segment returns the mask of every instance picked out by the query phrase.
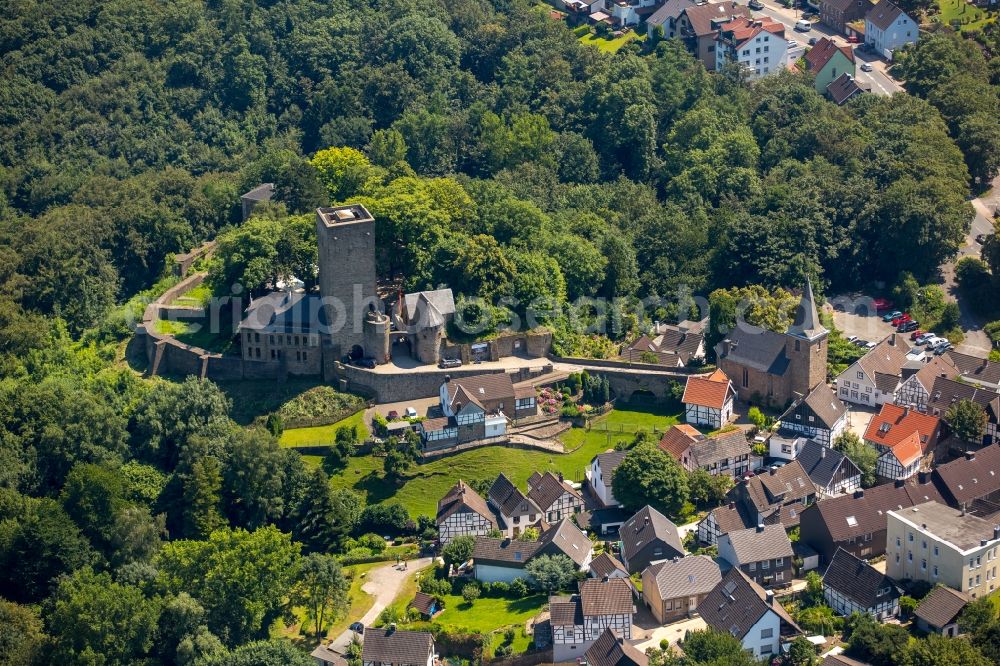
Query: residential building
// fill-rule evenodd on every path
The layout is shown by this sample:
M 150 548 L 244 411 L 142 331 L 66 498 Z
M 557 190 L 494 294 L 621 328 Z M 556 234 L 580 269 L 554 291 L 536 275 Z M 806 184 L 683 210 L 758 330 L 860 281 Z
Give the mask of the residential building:
M 656 363 L 672 367 L 685 367 L 692 360 L 703 361 L 705 356 L 704 334 L 696 332 L 691 332 L 684 328 L 659 323 L 651 335 L 644 334 L 624 349 L 622 356 L 627 360 L 634 363 L 643 362 L 651 362 L 653 356 Z M 677 7 L 689 0 L 671 0 L 661 8 Z M 692 7 L 694 2 L 687 5 Z
M 784 70 L 787 65 L 787 55 L 788 47 L 783 24 L 766 16 L 760 16 L 756 18 L 737 17 L 720 26 L 716 41 L 716 53 L 715 71 L 723 71 L 727 66 L 738 65 L 751 80 Z
M 739 322 L 729 336 L 714 347 L 718 366 L 732 379 L 739 399 L 748 402 L 763 402 L 784 407 L 798 395 L 806 395 L 818 384 L 826 382 L 827 341 L 828 332 L 820 322 L 811 285 L 807 283 L 793 323 L 783 335 Z
M 869 0 L 820 0 L 820 21 L 839 34 L 846 34 L 847 24 L 863 19 L 873 4 Z
M 817 441 L 826 446 L 830 446 L 847 427 L 847 409 L 824 381 L 813 387 L 804 397 L 796 398 L 779 419 L 779 430 L 784 433 L 791 433 Z
M 839 398 L 845 402 L 870 406 L 878 406 L 894 400 L 896 392 L 903 379 L 903 369 L 907 362 L 907 354 L 910 348 L 901 335 L 891 334 L 840 374 L 835 381 Z M 853 76 L 853 56 L 851 62 L 851 75 Z
M 792 545 L 784 528 L 779 523 L 730 532 L 718 537 L 718 549 L 720 557 L 739 569 L 758 584 L 765 587 L 790 585 L 794 574 L 792 560 L 794 556 Z
M 611 629 L 626 642 L 632 638 L 632 622 L 635 609 L 632 599 L 632 587 L 621 578 L 599 579 L 590 578 L 580 582 L 579 593 L 569 598 L 559 597 L 550 598 L 549 606 L 553 652 L 553 662 L 558 663 L 576 661 L 594 644 L 607 629 Z
M 434 640 L 431 633 L 423 631 L 409 631 L 396 629 L 394 624 L 386 628 L 367 627 L 365 631 L 361 657 L 362 666 L 433 666 L 436 657 Z
M 626 567 L 616 558 L 608 552 L 605 552 L 591 560 L 589 574 L 592 577 L 600 579 L 614 577 L 622 578 L 628 580 L 630 577 Z
M 698 607 L 698 613 L 712 629 L 730 634 L 740 641 L 744 649 L 750 651 L 757 659 L 780 654 L 780 644 L 802 633 L 799 627 L 770 591 L 766 591 L 735 566 L 725 574 L 720 582 L 705 598 Z
M 730 380 L 722 370 L 716 369 L 710 376 L 692 376 L 688 377 L 682 399 L 685 409 L 685 419 L 688 424 L 706 426 L 717 430 L 732 420 L 735 391 Z
M 647 505 L 625 522 L 619 531 L 619 537 L 621 541 L 621 560 L 630 574 L 640 572 L 652 563 L 685 555 L 686 551 L 682 545 L 676 525 L 658 511 Z
M 821 563 L 825 564 L 830 562 L 838 548 L 842 548 L 862 559 L 869 559 L 884 554 L 886 550 L 887 511 L 900 507 L 906 508 L 930 500 L 942 501 L 941 495 L 934 483 L 930 482 L 930 474 L 922 473 L 910 481 L 886 484 L 817 502 L 802 512 L 800 524 L 800 542 L 808 545 L 819 553 Z
M 607 451 L 594 457 L 586 473 L 587 482 L 590 486 L 592 493 L 604 507 L 611 507 L 618 506 L 619 502 L 614 498 L 612 486 L 614 472 L 627 455 L 627 451 Z
M 543 512 L 536 504 L 525 496 L 502 472 L 497 478 L 487 494 L 488 505 L 492 507 L 499 519 L 498 527 L 506 536 L 515 537 L 527 527 L 539 527 L 543 517 Z
M 845 72 L 827 86 L 826 93 L 835 104 L 842 106 L 855 97 L 869 91 L 858 83 L 854 76 Z
M 728 505 L 714 508 L 698 523 L 697 531 L 699 543 L 710 545 L 716 545 L 719 537 L 732 531 L 742 530 L 755 526 L 752 522 L 747 520 L 734 502 L 730 502 Z
M 660 448 L 671 455 L 685 470 L 692 471 L 700 468 L 713 475 L 725 474 L 738 480 L 750 470 L 751 462 L 751 450 L 743 430 L 737 429 L 706 436 L 688 424 L 678 424 L 670 428 L 664 435 L 659 443 Z
M 853 492 L 861 487 L 861 472 L 852 460 L 838 450 L 825 446 L 814 440 L 806 440 L 796 446 L 798 454 L 796 459 L 806 472 L 816 488 L 818 498 L 833 497 Z
M 710 557 L 703 555 L 691 555 L 686 557 L 668 560 L 651 565 L 642 572 L 643 599 L 657 621 L 661 624 L 666 624 L 689 617 L 697 611 L 698 606 L 722 579 L 719 565 Z
M 750 478 L 734 487 L 729 494 L 730 499 L 738 504 L 753 525 L 781 523 L 787 530 L 799 524 L 799 516 L 806 507 L 815 502 L 817 492 L 815 486 L 803 467 L 796 459 L 779 468 L 770 467 L 767 472 Z
M 443 546 L 458 536 L 485 536 L 498 527 L 495 516 L 484 499 L 463 481 L 459 480 L 438 503 L 436 522 L 438 528 L 440 541 Z
M 960 373 L 954 363 L 946 356 L 935 356 L 931 361 L 927 363 L 916 372 L 903 380 L 896 392 L 894 404 L 915 408 L 921 411 L 926 411 L 926 406 L 932 395 L 933 386 L 937 378 L 956 379 Z
M 508 417 L 520 418 L 537 415 L 537 406 L 533 389 L 516 397 L 514 386 L 508 374 L 502 372 L 457 378 L 446 377 L 439 390 L 442 417 L 424 420 L 420 429 L 425 449 L 439 449 L 466 442 L 507 436 Z
M 529 491 L 527 496 L 542 512 L 544 521 L 552 523 L 580 512 L 584 506 L 584 501 L 580 492 L 565 481 L 561 474 L 557 476 L 548 471 L 544 474 L 533 473 L 528 482 Z
M 694 0 L 667 0 L 646 20 L 647 28 L 647 36 L 654 39 L 662 36 L 667 39 L 680 37 L 677 21 L 684 9 L 695 5 Z
M 348 666 L 348 662 L 345 656 L 334 649 L 334 640 L 327 643 L 321 643 L 310 654 L 316 666 Z
M 920 470 L 922 457 L 933 452 L 938 443 L 941 427 L 940 418 L 919 411 L 885 402 L 877 415 L 873 416 L 868 425 L 864 437 L 865 442 L 878 452 L 877 472 L 880 477 L 890 480 L 898 480 L 910 478 Z
M 527 578 L 525 568 L 532 558 L 543 555 L 564 555 L 570 558 L 580 572 L 589 570 L 593 554 L 593 544 L 587 536 L 567 518 L 541 532 L 538 540 L 533 541 L 505 538 L 477 537 L 473 551 L 474 577 L 481 582 L 511 582 L 518 578 Z
M 444 606 L 440 599 L 434 596 L 419 591 L 415 593 L 414 599 L 410 603 L 407 608 L 416 610 L 425 621 L 430 621 L 437 615 L 444 611 Z
M 888 510 L 886 574 L 897 580 L 908 579 L 949 586 L 974 598 L 992 593 L 997 587 L 997 548 L 1000 543 L 1000 526 L 970 513 L 932 501 L 901 510 Z
M 274 196 L 276 189 L 274 183 L 264 183 L 257 186 L 240 196 L 241 207 L 242 211 L 242 218 L 244 222 L 251 216 L 253 211 L 259 203 L 269 202 Z
M 959 635 L 958 618 L 971 599 L 965 594 L 945 585 L 937 585 L 921 600 L 914 611 L 917 627 L 926 633 L 935 633 L 948 637 L 955 637 Z
M 847 73 L 854 77 L 855 71 L 855 61 L 854 52 L 850 45 L 839 46 L 829 38 L 821 37 L 804 56 L 807 71 L 813 75 L 815 89 L 820 95 L 825 94 L 829 85 L 841 75 Z
M 1000 391 L 1000 363 L 993 362 L 988 359 L 960 353 L 955 350 L 950 350 L 946 354 L 959 370 L 962 381 L 996 392 Z
M 938 377 L 933 380 L 930 395 L 925 406 L 926 412 L 942 419 L 947 425 L 947 413 L 951 406 L 963 399 L 978 404 L 985 412 L 987 420 L 982 443 L 984 447 L 999 441 L 997 436 L 1000 419 L 1000 395 L 991 389 L 968 383 L 964 376 L 954 379 L 943 377 Z
M 608 627 L 585 653 L 585 661 L 588 666 L 648 666 L 648 658 L 645 653 L 625 641 L 624 637 L 615 632 L 616 631 Z
M 869 614 L 882 622 L 899 614 L 899 600 L 901 593 L 889 577 L 847 551 L 838 549 L 823 575 L 823 593 L 828 605 L 839 615 L 848 616 L 855 612 Z
M 865 16 L 865 43 L 879 54 L 891 61 L 895 51 L 908 44 L 916 43 L 919 36 L 919 28 L 918 24 L 890 0 L 882 0 L 872 7 Z
M 963 509 L 980 516 L 987 517 L 1000 511 L 1000 444 L 994 444 L 973 452 L 968 452 L 961 458 L 936 467 L 933 473 L 945 501 L 951 506 Z
M 605 4 L 605 11 L 609 13 L 613 23 L 617 27 L 635 26 L 658 9 L 660 0 L 608 0 Z
M 710 71 L 714 70 L 716 65 L 716 38 L 720 26 L 736 17 L 752 18 L 748 7 L 731 0 L 723 2 L 696 4 L 682 10 L 675 23 L 678 34 L 685 42 L 688 49 Z

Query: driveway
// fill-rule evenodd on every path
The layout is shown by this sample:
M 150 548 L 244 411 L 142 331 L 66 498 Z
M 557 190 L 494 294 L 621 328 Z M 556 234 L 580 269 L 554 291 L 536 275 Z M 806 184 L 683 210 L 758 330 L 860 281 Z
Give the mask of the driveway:
M 370 570 L 366 576 L 367 580 L 362 587 L 362 591 L 375 597 L 373 605 L 360 621 L 365 627 L 371 626 L 386 607 L 393 603 L 407 580 L 413 577 L 421 570 L 431 565 L 433 558 L 422 558 L 407 562 L 406 569 L 401 569 L 401 565 L 390 564 Z M 329 648 L 344 655 L 354 636 L 354 632 L 348 629 L 329 644 Z
M 665 639 L 670 645 L 675 645 L 682 640 L 688 631 L 698 631 L 707 629 L 707 624 L 700 616 L 655 628 L 649 631 L 643 631 L 643 637 L 635 645 L 639 650 L 644 652 L 647 648 L 659 648 L 660 642 Z

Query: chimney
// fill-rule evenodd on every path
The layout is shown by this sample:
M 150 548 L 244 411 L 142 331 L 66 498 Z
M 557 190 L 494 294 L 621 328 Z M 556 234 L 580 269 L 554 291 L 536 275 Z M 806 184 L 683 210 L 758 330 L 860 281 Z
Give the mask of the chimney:
M 387 635 L 394 633 L 396 630 L 397 626 L 395 622 L 391 623 L 388 628 Z
M 963 455 L 965 455 L 965 459 L 969 461 L 974 461 L 975 459 L 975 452 L 973 451 L 968 451 Z
M 889 345 L 895 347 L 896 345 L 896 339 L 897 335 L 896 333 L 892 333 L 889 339 Z
M 444 379 L 445 383 L 449 383 L 451 380 L 451 379 L 450 375 L 445 375 L 445 377 Z
M 759 521 L 756 527 L 756 531 L 757 533 L 761 533 L 764 531 L 765 527 L 763 522 Z
M 774 606 L 775 600 L 775 595 L 773 590 L 766 590 L 766 602 L 768 606 Z
M 735 509 L 736 508 L 736 504 L 735 501 L 731 501 L 728 506 L 730 510 L 731 509 Z
M 864 491 L 863 489 L 859 489 L 854 492 L 853 496 L 855 499 L 859 499 L 864 497 Z
M 602 582 L 606 583 L 609 582 L 610 579 L 608 575 L 606 574 L 602 576 Z
M 925 470 L 918 473 L 918 481 L 920 484 L 924 484 L 928 482 L 930 476 L 930 472 Z
M 903 411 L 902 418 L 904 419 L 908 416 L 909 412 L 909 408 L 910 407 L 906 406 Z
M 777 468 L 772 466 L 773 467 L 769 468 L 769 474 L 773 476 L 774 475 L 777 473 Z
M 1000 539 L 1000 525 L 996 525 L 998 526 L 994 526 L 993 537 L 994 541 Z
M 821 459 L 825 459 L 827 446 L 821 446 Z
M 647 515 L 645 516 L 644 517 L 644 524 L 647 525 L 649 524 L 650 520 L 649 516 Z
M 558 472 L 558 478 L 560 482 L 563 482 L 564 480 L 564 476 L 562 472 Z

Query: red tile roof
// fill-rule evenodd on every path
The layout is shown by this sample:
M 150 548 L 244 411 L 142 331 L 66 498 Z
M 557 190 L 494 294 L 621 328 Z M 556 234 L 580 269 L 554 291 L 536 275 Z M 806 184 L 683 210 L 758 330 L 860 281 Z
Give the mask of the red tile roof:
M 827 38 L 823 37 L 817 41 L 815 45 L 806 53 L 804 57 L 809 71 L 818 72 L 822 70 L 839 50 L 851 63 L 855 62 L 853 49 L 848 46 L 838 47 L 834 42 Z
M 659 443 L 659 448 L 666 452 L 679 461 L 684 452 L 688 450 L 690 446 L 704 437 L 699 431 L 689 424 L 679 424 L 673 426 L 664 434 Z
M 878 414 L 872 417 L 864 436 L 865 440 L 891 448 L 898 446 L 908 439 L 914 433 L 918 433 L 922 452 L 925 453 L 936 445 L 940 429 L 940 419 L 934 416 L 921 413 L 915 410 L 886 403 Z
M 923 452 L 918 432 L 914 431 L 891 449 L 891 452 L 904 467 L 908 466 L 920 458 Z
M 734 45 L 739 46 L 763 32 L 768 32 L 783 37 L 785 29 L 784 25 L 768 17 L 749 18 L 745 17 L 738 17 L 720 26 L 720 34 L 726 34 L 732 41 Z
M 692 404 L 721 410 L 733 391 L 731 383 L 728 377 L 721 369 L 717 369 L 709 377 L 692 376 L 688 378 L 682 400 L 683 404 Z

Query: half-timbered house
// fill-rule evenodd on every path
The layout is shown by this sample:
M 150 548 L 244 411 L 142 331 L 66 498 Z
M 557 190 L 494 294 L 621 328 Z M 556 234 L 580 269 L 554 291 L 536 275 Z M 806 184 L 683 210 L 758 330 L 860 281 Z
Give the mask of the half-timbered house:
M 486 535 L 498 527 L 493 512 L 484 499 L 463 481 L 459 480 L 439 502 L 436 519 L 440 542 L 444 545 L 459 536 L 473 536 Z
M 869 614 L 881 621 L 897 616 L 899 612 L 899 600 L 901 593 L 887 576 L 851 553 L 841 548 L 837 550 L 832 560 L 823 575 L 823 593 L 828 605 L 839 615 L 848 616 L 855 612 Z

